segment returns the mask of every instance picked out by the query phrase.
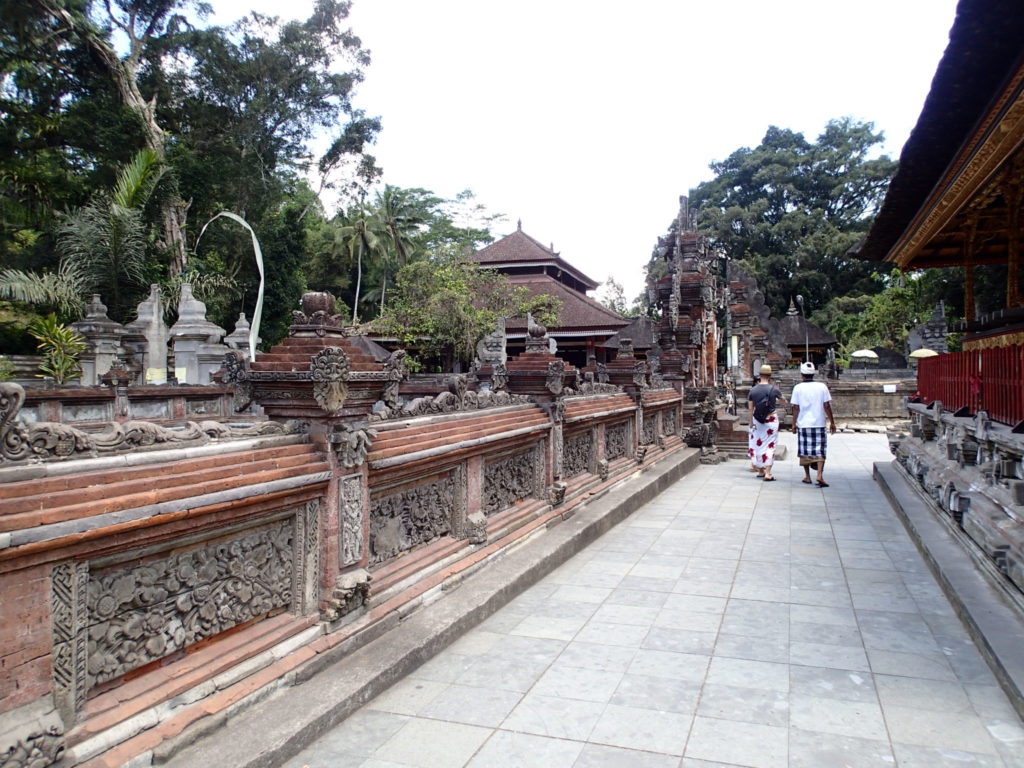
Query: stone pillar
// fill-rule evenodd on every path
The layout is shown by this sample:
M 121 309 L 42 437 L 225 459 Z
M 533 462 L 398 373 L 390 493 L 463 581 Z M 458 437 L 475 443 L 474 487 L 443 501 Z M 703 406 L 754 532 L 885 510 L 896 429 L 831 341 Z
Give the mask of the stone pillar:
M 94 386 L 100 383 L 100 377 L 118 363 L 120 357 L 125 351 L 120 342 L 126 333 L 125 327 L 109 318 L 106 313 L 108 308 L 102 303 L 99 294 L 93 294 L 84 319 L 69 326 L 84 337 L 90 349 L 80 357 L 82 369 L 81 384 L 85 386 Z
M 194 297 L 191 285 L 182 283 L 178 309 L 179 319 L 170 330 L 175 360 L 175 377 L 179 384 L 210 384 L 210 375 L 221 367 L 227 348 L 217 344 L 226 332 L 207 320 L 205 304 Z M 212 360 L 214 353 L 211 347 L 217 347 L 222 350 L 216 360 Z
M 249 336 L 251 327 L 244 312 L 240 314 L 233 331 L 224 338 L 224 342 L 230 349 L 239 351 L 242 355 L 243 359 L 249 359 L 250 355 L 249 340 Z
M 132 356 L 130 368 L 139 372 L 138 381 L 145 384 L 165 384 L 168 379 L 167 365 L 169 330 L 163 318 L 163 309 L 159 285 L 151 284 L 149 297 L 138 305 L 136 319 L 126 326 L 125 345 Z

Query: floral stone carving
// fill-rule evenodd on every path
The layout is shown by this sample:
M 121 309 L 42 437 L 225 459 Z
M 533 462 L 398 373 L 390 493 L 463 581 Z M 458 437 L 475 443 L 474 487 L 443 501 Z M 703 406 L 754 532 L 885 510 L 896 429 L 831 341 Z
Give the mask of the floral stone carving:
M 370 562 L 375 565 L 419 545 L 451 533 L 451 521 L 455 506 L 456 483 L 450 475 L 432 482 L 418 485 L 370 501 Z
M 605 452 L 606 458 L 610 461 L 628 456 L 629 452 L 629 427 L 628 422 L 622 422 L 618 424 L 611 425 L 606 428 L 605 439 Z
M 90 580 L 86 597 L 89 615 L 87 687 L 113 678 L 242 623 L 264 616 L 275 609 L 292 607 L 293 595 L 293 521 L 280 521 L 260 531 L 131 568 L 115 569 Z
M 483 509 L 488 516 L 501 511 L 522 500 L 536 495 L 535 449 L 529 449 L 487 463 L 484 474 Z
M 586 430 L 566 438 L 563 453 L 563 477 L 570 478 L 589 471 L 594 453 L 594 442 L 592 430 Z

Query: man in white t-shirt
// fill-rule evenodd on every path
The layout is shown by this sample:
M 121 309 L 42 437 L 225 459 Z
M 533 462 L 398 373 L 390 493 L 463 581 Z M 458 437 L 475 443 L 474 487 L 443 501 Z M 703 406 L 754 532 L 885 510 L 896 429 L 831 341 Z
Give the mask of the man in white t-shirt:
M 798 438 L 798 457 L 805 474 L 802 483 L 811 484 L 810 466 L 815 464 L 817 473 L 816 482 L 819 487 L 824 488 L 828 486 L 823 477 L 827 445 L 826 416 L 828 420 L 828 432 L 833 434 L 837 431 L 830 403 L 831 397 L 827 386 L 822 382 L 814 380 L 816 370 L 813 362 L 807 361 L 800 365 L 800 370 L 803 380 L 794 386 L 791 401 L 793 408 L 793 429 Z

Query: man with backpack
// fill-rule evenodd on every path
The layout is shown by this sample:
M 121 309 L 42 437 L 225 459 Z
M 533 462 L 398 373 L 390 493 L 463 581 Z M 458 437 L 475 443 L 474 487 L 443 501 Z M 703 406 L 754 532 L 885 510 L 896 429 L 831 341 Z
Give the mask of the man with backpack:
M 748 405 L 750 425 L 748 440 L 748 452 L 751 462 L 751 469 L 767 482 L 775 480 L 772 470 L 780 423 L 775 411 L 778 403 L 786 404 L 780 391 L 771 380 L 772 370 L 770 365 L 761 365 L 759 372 L 760 382 L 752 387 L 748 395 Z
M 828 389 L 824 382 L 814 381 L 816 370 L 812 362 L 806 361 L 799 366 L 803 381 L 795 385 L 792 394 L 793 416 L 793 429 L 797 436 L 799 461 L 804 470 L 805 476 L 802 482 L 811 485 L 810 470 L 811 465 L 816 465 L 816 482 L 819 488 L 829 487 L 823 476 L 823 468 L 825 463 L 827 443 L 826 416 L 828 420 L 828 431 L 833 434 L 837 431 L 830 403 L 831 397 Z

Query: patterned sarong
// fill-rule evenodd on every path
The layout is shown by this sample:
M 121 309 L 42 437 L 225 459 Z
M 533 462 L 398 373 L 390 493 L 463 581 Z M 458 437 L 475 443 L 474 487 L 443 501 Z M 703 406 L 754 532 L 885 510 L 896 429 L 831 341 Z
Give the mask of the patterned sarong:
M 755 419 L 751 419 L 748 440 L 748 455 L 754 467 L 769 467 L 773 464 L 779 423 L 776 415 L 772 413 L 766 423 L 760 423 Z
M 806 428 L 798 428 L 798 458 L 801 466 L 808 466 L 825 460 L 827 447 L 827 427 L 808 427 Z

